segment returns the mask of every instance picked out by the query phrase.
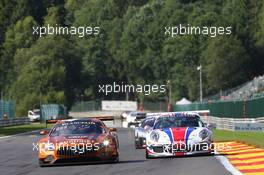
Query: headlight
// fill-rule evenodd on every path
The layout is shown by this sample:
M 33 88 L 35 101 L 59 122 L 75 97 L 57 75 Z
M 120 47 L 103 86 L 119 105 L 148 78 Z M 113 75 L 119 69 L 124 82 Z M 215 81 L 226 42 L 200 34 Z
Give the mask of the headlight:
M 108 146 L 110 142 L 108 141 L 110 140 L 104 140 L 103 143 L 104 146 Z
M 202 140 L 203 140 L 208 137 L 209 134 L 207 130 L 203 129 L 205 130 L 200 131 L 199 136 Z
M 129 116 L 128 118 L 127 116 L 127 121 L 130 122 L 134 122 L 135 121 L 135 117 L 131 116 Z
M 158 142 L 159 138 L 159 134 L 156 132 L 152 132 L 150 135 L 150 139 L 156 142 Z
M 45 151 L 54 151 L 55 149 L 55 148 L 54 144 L 50 142 L 43 143 L 45 144 Z

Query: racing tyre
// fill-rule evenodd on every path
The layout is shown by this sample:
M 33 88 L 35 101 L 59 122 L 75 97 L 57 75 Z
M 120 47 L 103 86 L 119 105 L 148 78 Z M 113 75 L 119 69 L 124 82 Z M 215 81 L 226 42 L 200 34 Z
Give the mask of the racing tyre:
M 139 141 L 135 141 L 135 147 L 136 149 L 140 149 L 140 145 Z
M 39 167 L 45 167 L 46 166 L 41 159 L 40 161 L 39 159 Z
M 112 162 L 114 163 L 118 163 L 119 161 L 119 156 L 115 157 L 117 158 L 114 158 Z

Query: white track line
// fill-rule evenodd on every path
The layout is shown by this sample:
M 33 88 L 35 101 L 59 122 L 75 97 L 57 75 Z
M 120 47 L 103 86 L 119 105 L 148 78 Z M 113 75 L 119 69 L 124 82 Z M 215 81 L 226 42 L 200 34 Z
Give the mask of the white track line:
M 215 157 L 225 168 L 227 170 L 232 174 L 235 175 L 244 175 L 232 165 L 226 157 L 221 155 L 216 151 L 215 152 L 216 156 Z

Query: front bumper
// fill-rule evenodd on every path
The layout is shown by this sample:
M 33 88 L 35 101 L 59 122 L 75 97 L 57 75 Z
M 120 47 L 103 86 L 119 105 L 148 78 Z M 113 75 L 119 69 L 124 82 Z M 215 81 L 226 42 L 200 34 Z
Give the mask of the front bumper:
M 39 153 L 39 164 L 43 166 L 53 165 L 58 164 L 70 164 L 96 162 L 109 162 L 116 161 L 119 157 L 118 153 L 117 148 L 113 147 L 105 147 L 95 151 L 89 151 L 82 153 L 75 152 L 70 150 L 64 150 L 58 149 L 54 151 L 48 151 L 44 153 Z
M 31 122 L 35 121 L 39 121 L 40 119 L 40 117 L 38 116 L 30 116 L 32 117 L 28 117 Z
M 142 122 L 143 118 L 134 118 L 132 119 L 127 119 L 127 121 L 128 125 L 132 125 L 139 126 L 140 123 Z
M 142 121 L 130 121 L 132 122 L 128 122 L 128 126 L 133 126 L 138 127 L 141 122 Z
M 207 142 L 202 142 L 204 143 L 197 143 L 192 145 L 188 145 L 184 147 L 178 146 L 175 147 L 175 144 L 157 145 L 147 145 L 146 147 L 146 151 L 149 157 L 168 157 L 181 156 L 188 155 L 205 154 L 209 154 L 214 152 L 214 149 L 212 144 Z

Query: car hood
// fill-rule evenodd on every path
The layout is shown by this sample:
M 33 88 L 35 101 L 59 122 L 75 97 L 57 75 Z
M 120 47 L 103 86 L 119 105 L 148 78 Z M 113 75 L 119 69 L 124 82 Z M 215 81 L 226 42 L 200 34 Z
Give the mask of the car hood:
M 104 140 L 107 136 L 107 134 L 89 134 L 85 135 L 66 135 L 50 137 L 49 139 L 50 141 L 55 143 L 62 142 L 73 142 L 77 143 L 90 142 L 100 142 Z
M 171 142 L 185 141 L 189 139 L 191 134 L 194 133 L 195 133 L 196 129 L 197 130 L 199 129 L 195 127 L 180 127 L 176 128 L 165 128 L 160 130 L 164 132 L 167 134 Z
M 160 133 L 161 140 L 159 141 L 164 142 L 164 141 L 167 142 L 173 143 L 181 141 L 186 142 L 186 143 L 191 140 L 200 140 L 199 136 L 199 132 L 204 128 L 201 127 L 179 127 L 175 128 L 170 128 L 156 129 L 152 131 Z
M 166 144 L 177 143 L 182 142 L 188 144 L 192 144 L 202 142 L 212 141 L 212 132 L 206 128 L 204 127 L 179 127 L 177 128 L 171 128 L 155 129 L 150 132 L 151 133 L 147 133 L 147 141 L 149 141 L 149 143 Z M 204 138 L 201 137 L 200 134 L 202 130 L 206 130 L 207 132 L 207 136 Z

